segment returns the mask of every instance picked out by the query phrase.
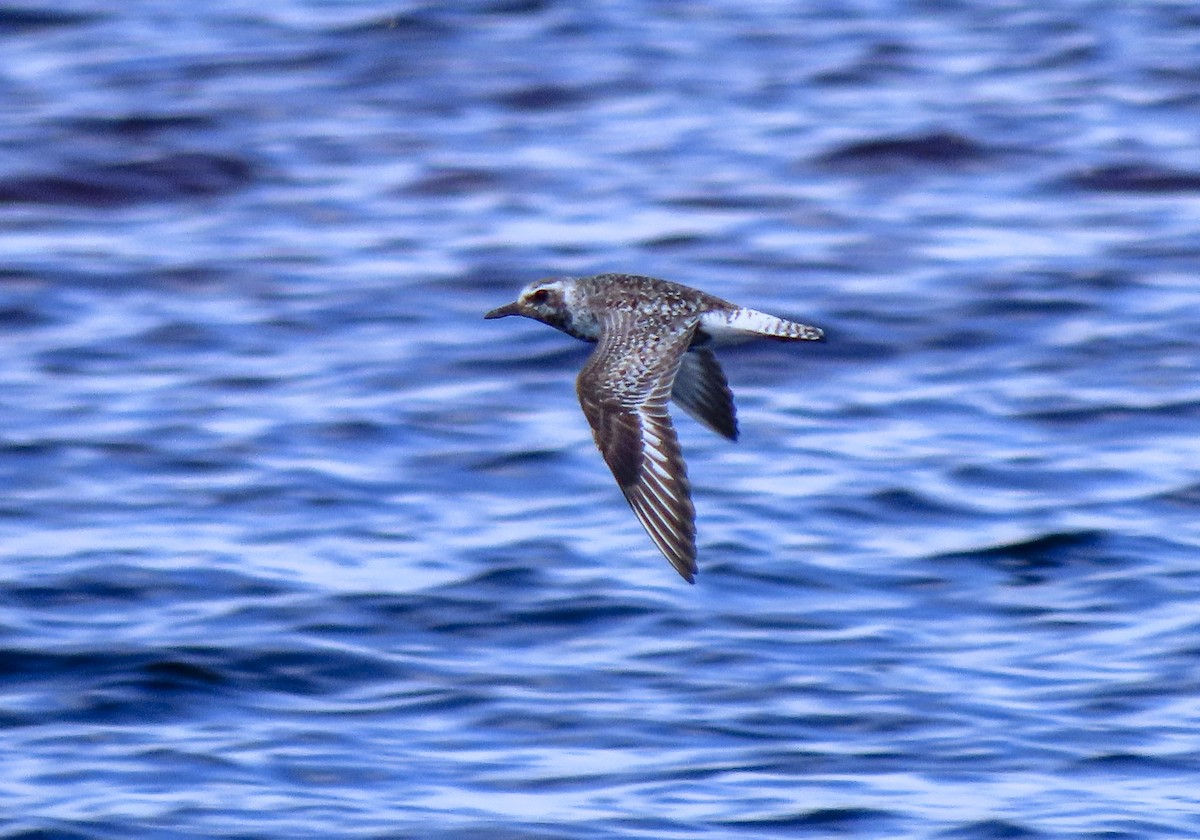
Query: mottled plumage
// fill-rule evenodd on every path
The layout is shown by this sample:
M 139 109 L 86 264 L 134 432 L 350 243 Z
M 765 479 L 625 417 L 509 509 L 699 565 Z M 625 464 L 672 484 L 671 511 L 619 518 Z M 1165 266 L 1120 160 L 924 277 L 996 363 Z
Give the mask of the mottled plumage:
M 553 278 L 529 284 L 514 302 L 486 313 L 488 319 L 517 314 L 544 322 L 579 339 L 598 344 L 577 378 L 577 393 L 597 445 L 634 512 L 657 547 L 685 579 L 692 583 L 697 571 L 694 514 L 686 468 L 666 404 L 673 399 L 702 424 L 733 441 L 738 433 L 733 394 L 710 346 L 760 337 L 786 341 L 822 339 L 822 330 L 741 307 L 678 283 L 637 275 L 603 274 L 579 278 Z

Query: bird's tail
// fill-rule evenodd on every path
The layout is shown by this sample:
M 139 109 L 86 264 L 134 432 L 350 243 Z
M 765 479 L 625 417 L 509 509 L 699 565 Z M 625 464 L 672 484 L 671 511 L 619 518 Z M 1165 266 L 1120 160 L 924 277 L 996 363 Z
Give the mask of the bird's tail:
M 729 314 L 726 327 L 730 332 L 743 334 L 747 337 L 758 336 L 782 341 L 821 340 L 824 336 L 824 331 L 818 327 L 791 321 L 751 309 L 741 308 Z

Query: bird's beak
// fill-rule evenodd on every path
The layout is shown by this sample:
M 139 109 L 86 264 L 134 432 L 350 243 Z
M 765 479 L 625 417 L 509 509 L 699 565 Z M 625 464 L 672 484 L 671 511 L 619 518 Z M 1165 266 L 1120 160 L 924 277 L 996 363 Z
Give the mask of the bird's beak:
M 519 301 L 515 301 L 487 312 L 484 316 L 485 319 L 494 319 L 512 315 L 520 315 Z

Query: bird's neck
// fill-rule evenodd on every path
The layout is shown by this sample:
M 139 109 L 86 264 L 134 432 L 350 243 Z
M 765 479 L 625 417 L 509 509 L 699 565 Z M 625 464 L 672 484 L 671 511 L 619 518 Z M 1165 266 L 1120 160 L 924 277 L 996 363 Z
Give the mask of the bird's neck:
M 589 342 L 598 342 L 601 331 L 599 321 L 587 310 L 580 309 L 566 314 L 563 325 L 557 325 L 560 330 L 578 339 Z

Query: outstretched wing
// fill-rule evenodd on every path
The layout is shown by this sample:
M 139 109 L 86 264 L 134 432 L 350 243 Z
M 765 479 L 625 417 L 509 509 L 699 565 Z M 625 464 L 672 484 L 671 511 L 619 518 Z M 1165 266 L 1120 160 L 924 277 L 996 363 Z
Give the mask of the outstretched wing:
M 652 540 L 677 571 L 691 583 L 697 570 L 694 515 L 689 482 L 678 441 L 667 408 L 675 378 L 696 326 L 694 320 L 664 334 L 661 324 L 640 324 L 632 313 L 612 312 L 602 319 L 600 340 L 577 379 L 577 393 L 596 442 L 628 502 Z
M 683 354 L 681 364 L 672 387 L 671 397 L 694 418 L 715 432 L 733 441 L 738 439 L 738 430 L 734 402 L 727 380 L 711 348 L 702 347 L 691 349 Z

